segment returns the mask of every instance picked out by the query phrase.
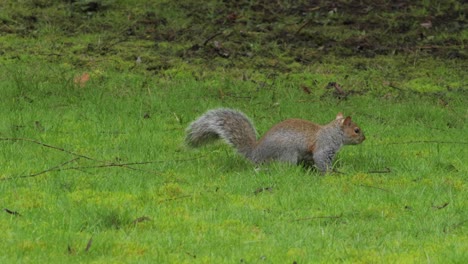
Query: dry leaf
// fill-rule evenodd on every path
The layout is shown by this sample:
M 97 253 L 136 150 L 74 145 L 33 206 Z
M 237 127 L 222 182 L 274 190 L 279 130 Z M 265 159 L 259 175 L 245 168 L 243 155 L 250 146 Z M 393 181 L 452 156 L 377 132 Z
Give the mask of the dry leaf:
M 81 86 L 79 87 L 84 87 L 88 81 L 89 81 L 90 77 L 89 73 L 86 72 L 81 75 L 74 78 L 74 82 L 75 84 Z

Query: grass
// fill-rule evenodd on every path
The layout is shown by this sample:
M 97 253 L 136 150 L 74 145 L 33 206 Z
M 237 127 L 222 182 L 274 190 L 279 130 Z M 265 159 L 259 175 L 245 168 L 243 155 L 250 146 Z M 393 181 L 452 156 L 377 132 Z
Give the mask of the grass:
M 0 61 L 0 109 L 0 223 L 4 235 L 0 243 L 0 263 L 74 262 L 115 263 L 374 263 L 463 263 L 468 259 L 467 222 L 467 123 L 466 60 L 449 57 L 450 50 L 464 45 L 465 35 L 456 30 L 439 32 L 442 22 L 452 11 L 460 16 L 461 4 L 445 3 L 434 7 L 427 1 L 399 13 L 381 11 L 359 16 L 352 29 L 343 28 L 343 20 L 355 21 L 345 2 L 339 2 L 338 13 L 327 15 L 329 2 L 324 1 L 309 24 L 297 16 L 297 6 L 277 3 L 279 10 L 294 10 L 278 18 L 260 3 L 240 1 L 240 22 L 230 24 L 223 20 L 235 7 L 221 9 L 216 1 L 204 7 L 188 1 L 183 4 L 147 2 L 147 6 L 159 12 L 143 12 L 141 2 L 103 1 L 102 9 L 88 13 L 79 11 L 87 2 L 78 0 L 76 6 L 48 1 L 34 1 L 16 8 L 6 2 L 0 7 L 12 11 L 0 14 L 3 52 Z M 219 143 L 198 149 L 189 149 L 184 144 L 185 129 L 190 122 L 208 109 L 220 106 L 238 108 L 252 118 L 260 135 L 285 118 L 296 117 L 327 124 L 340 111 L 353 117 L 367 135 L 362 145 L 343 147 L 334 164 L 339 172 L 322 177 L 316 172 L 285 164 L 273 163 L 256 168 L 225 144 Z M 389 41 L 384 53 L 378 48 L 356 52 L 340 41 L 355 41 L 353 35 L 366 30 L 368 39 L 379 39 L 379 16 L 387 17 L 390 35 L 408 26 L 408 36 L 402 33 Z M 395 42 L 419 34 L 419 19 L 433 12 L 435 38 L 424 39 L 424 45 L 452 45 L 434 53 L 408 46 L 408 50 L 397 48 Z M 228 60 L 215 54 L 211 41 L 203 48 L 191 49 L 219 31 L 212 25 L 223 25 L 223 34 L 216 38 L 232 55 Z M 330 82 L 337 82 L 348 94 L 345 98 L 328 88 Z M 82 85 L 76 80 L 86 72 L 90 80 Z M 307 25 L 289 42 L 284 42 L 302 25 Z M 128 26 L 135 32 L 126 37 L 122 33 Z M 317 37 L 317 44 L 307 40 L 310 34 Z M 364 28 L 366 21 L 373 21 L 373 28 Z M 206 11 L 210 23 L 202 24 Z M 329 46 L 330 38 L 339 44 Z M 142 63 L 134 62 L 139 55 Z
M 3 214 L 0 220 L 5 228 L 2 243 L 2 262 L 64 261 L 69 262 L 239 262 L 412 262 L 449 260 L 454 263 L 466 260 L 466 175 L 468 170 L 465 161 L 466 100 L 455 92 L 445 94 L 450 105 L 437 104 L 438 97 L 409 95 L 413 98 L 356 96 L 340 101 L 327 92 L 320 95 L 308 95 L 298 88 L 301 81 L 292 82 L 288 77 L 281 77 L 266 91 L 256 91 L 255 83 L 212 76 L 200 82 L 188 77 L 167 77 L 163 79 L 129 73 L 105 72 L 82 87 L 71 82 L 74 72 L 65 67 L 35 67 L 31 64 L 2 66 L 11 73 L 1 80 L 5 95 L 2 99 L 2 138 L 18 138 L 35 140 L 2 140 L 2 173 L 1 192 L 3 207 L 22 215 Z M 326 124 L 339 111 L 352 115 L 365 131 L 368 139 L 362 145 L 343 148 L 335 164 L 342 173 L 323 177 L 298 167 L 281 164 L 271 164 L 256 172 L 253 166 L 222 143 L 196 150 L 188 149 L 183 145 L 184 130 L 190 121 L 207 109 L 220 105 L 242 109 L 253 118 L 261 134 L 282 118 L 295 116 Z M 249 94 L 246 98 L 236 98 L 241 94 Z M 39 172 L 44 174 L 25 178 Z

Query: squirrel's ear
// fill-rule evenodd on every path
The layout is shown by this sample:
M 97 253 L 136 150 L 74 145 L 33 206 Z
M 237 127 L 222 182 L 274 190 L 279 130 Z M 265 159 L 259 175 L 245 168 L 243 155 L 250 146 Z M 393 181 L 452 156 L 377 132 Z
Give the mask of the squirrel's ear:
M 340 111 L 336 116 L 336 120 L 341 119 L 343 119 L 344 118 L 342 113 Z
M 348 118 L 347 116 L 343 122 L 344 125 L 349 126 L 351 122 L 351 118 L 349 115 Z

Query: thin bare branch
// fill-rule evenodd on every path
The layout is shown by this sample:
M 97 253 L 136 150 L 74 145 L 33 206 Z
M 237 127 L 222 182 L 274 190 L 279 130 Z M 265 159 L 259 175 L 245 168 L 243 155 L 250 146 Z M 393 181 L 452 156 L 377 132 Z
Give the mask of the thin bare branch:
M 176 200 L 188 198 L 192 197 L 192 195 L 185 195 L 181 196 L 172 198 L 165 199 L 158 202 L 161 203 L 162 203 Z
M 52 171 L 56 171 L 61 170 L 60 168 L 67 164 L 71 163 L 79 159 L 80 159 L 80 157 L 76 157 L 51 168 L 35 173 L 27 175 L 23 175 L 15 177 L 13 177 L 1 178 L 2 181 L 15 179 L 20 178 L 29 178 L 38 176 Z
M 429 143 L 446 144 L 468 144 L 468 142 L 447 141 L 428 140 L 421 140 L 419 141 L 415 141 L 397 142 L 393 142 L 383 144 L 385 145 L 394 145 L 411 144 L 425 144 Z
M 300 221 L 310 220 L 319 219 L 338 219 L 342 217 L 344 215 L 340 214 L 342 215 L 323 216 L 316 216 L 301 218 L 293 220 L 293 222 Z
M 4 211 L 9 214 L 16 216 L 21 216 L 21 214 L 15 211 L 10 210 L 6 208 L 4 208 Z
M 206 156 L 199 156 L 191 158 L 170 160 L 143 161 L 141 162 L 116 163 L 107 161 L 100 160 L 64 149 L 65 148 L 50 145 L 33 139 L 23 138 L 0 138 L 0 141 L 23 141 L 33 143 L 39 145 L 43 147 L 49 148 L 63 152 L 74 156 L 76 157 L 65 162 L 55 166 L 39 172 L 31 174 L 12 177 L 0 178 L 1 181 L 16 179 L 21 178 L 29 178 L 34 177 L 48 173 L 54 171 L 76 170 L 83 171 L 87 169 L 100 168 L 120 167 L 132 170 L 145 172 L 150 173 L 160 174 L 160 171 L 146 170 L 138 168 L 132 167 L 138 165 L 143 165 L 160 163 L 175 162 L 182 162 L 194 160 L 199 159 Z M 64 166 L 81 158 L 89 160 L 94 161 L 98 164 L 86 166 L 72 166 L 64 167 Z
M 0 141 L 22 141 L 29 142 L 40 145 L 44 147 L 53 149 L 57 150 L 82 158 L 95 161 L 99 161 L 98 159 L 92 158 L 88 156 L 76 153 L 65 149 L 61 147 L 54 146 L 38 141 L 33 139 L 23 138 L 0 138 Z
M 216 37 L 223 34 L 223 32 L 219 32 L 217 33 L 216 33 L 207 38 L 203 43 L 202 46 L 206 46 L 208 42 L 215 38 Z
M 147 216 L 141 216 L 143 217 L 139 217 L 134 220 L 133 220 L 131 224 L 133 225 L 137 225 L 135 224 L 146 221 L 151 221 L 151 218 Z
M 91 246 L 93 242 L 93 237 L 91 237 L 88 242 L 85 249 L 85 252 L 88 252 L 91 247 Z
M 376 174 L 387 173 L 391 173 L 391 169 L 389 168 L 385 168 L 381 170 L 372 170 L 367 172 L 367 173 L 372 174 Z
M 390 190 L 374 186 L 362 184 L 354 184 L 357 186 L 363 187 L 372 188 L 387 192 L 391 192 Z

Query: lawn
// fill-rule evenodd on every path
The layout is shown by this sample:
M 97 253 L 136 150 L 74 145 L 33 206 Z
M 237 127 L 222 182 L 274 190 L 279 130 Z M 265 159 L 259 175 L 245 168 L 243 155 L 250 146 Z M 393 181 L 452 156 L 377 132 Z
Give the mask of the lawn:
M 0 103 L 0 225 L 4 230 L 0 245 L 0 263 L 331 263 L 465 263 L 468 259 L 467 120 L 468 116 L 467 69 L 465 45 L 467 37 L 461 17 L 464 6 L 454 0 L 433 8 L 427 0 L 416 6 L 400 0 L 405 12 L 386 12 L 394 6 L 377 5 L 365 16 L 347 16 L 353 9 L 342 0 L 334 7 L 331 2 L 289 4 L 281 2 L 270 8 L 262 2 L 241 1 L 222 8 L 216 0 L 202 7 L 189 0 L 177 4 L 161 1 L 77 1 L 73 2 L 33 1 L 16 6 L 7 0 L 0 5 L 1 14 Z M 301 118 L 324 124 L 334 119 L 338 112 L 350 115 L 366 134 L 366 140 L 360 145 L 343 147 L 334 163 L 336 172 L 323 176 L 318 172 L 287 164 L 273 163 L 255 166 L 222 142 L 197 149 L 188 148 L 184 143 L 186 126 L 207 110 L 216 107 L 229 107 L 241 110 L 253 120 L 259 135 L 286 118 Z M 432 15 L 433 28 L 420 27 L 427 14 Z M 314 47 L 307 39 L 311 36 L 320 38 Z M 416 43 L 408 41 L 419 34 L 425 35 Z M 380 25 L 382 17 L 391 23 Z M 391 38 L 383 47 L 383 37 Z

